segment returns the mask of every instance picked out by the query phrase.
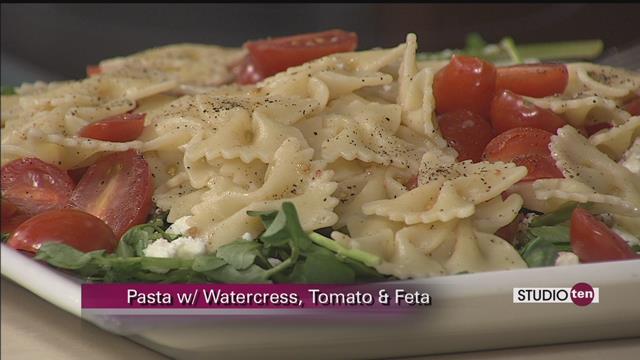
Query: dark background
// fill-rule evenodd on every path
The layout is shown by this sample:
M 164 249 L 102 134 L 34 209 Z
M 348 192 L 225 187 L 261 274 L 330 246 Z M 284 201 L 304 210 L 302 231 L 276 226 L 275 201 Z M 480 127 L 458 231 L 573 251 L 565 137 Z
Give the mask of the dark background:
M 492 43 L 509 34 L 518 43 L 571 40 L 597 38 L 603 39 L 607 48 L 617 47 L 624 48 L 640 41 L 640 4 L 134 4 L 2 4 L 1 21 L 2 83 L 8 85 L 38 78 L 45 80 L 83 77 L 85 65 L 110 57 L 129 54 L 150 47 L 179 42 L 197 42 L 239 47 L 245 40 L 337 28 L 355 31 L 360 35 L 360 50 L 377 46 L 388 47 L 402 43 L 407 32 L 417 32 L 421 51 L 430 51 L 462 47 L 466 33 L 477 31 Z

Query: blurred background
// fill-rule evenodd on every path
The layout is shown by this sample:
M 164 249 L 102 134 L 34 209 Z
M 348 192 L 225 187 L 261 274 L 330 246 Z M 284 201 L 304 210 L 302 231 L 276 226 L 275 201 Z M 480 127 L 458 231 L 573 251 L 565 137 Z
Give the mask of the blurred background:
M 512 36 L 517 43 L 556 41 L 601 38 L 609 52 L 636 44 L 640 41 L 640 4 L 334 4 L 34 4 L 3 4 L 1 8 L 1 23 L 2 85 L 16 85 L 24 81 L 69 79 L 84 77 L 85 65 L 96 63 L 101 59 L 128 54 L 151 47 L 179 42 L 193 42 L 237 46 L 250 39 L 340 28 L 357 32 L 360 38 L 360 49 L 395 46 L 403 41 L 407 32 L 417 32 L 421 52 L 464 47 L 465 36 L 471 32 L 479 32 L 490 42 L 497 42 L 504 36 Z

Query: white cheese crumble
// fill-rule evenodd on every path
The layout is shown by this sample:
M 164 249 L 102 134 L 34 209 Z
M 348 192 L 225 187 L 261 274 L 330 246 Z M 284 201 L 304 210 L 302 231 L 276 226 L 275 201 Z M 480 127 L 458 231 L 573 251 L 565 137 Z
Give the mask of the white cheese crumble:
M 197 237 L 182 236 L 170 242 L 164 239 L 159 239 L 148 245 L 144 251 L 144 255 L 150 257 L 171 258 L 175 257 L 183 259 L 192 259 L 196 256 L 206 254 L 206 239 Z
M 558 256 L 555 263 L 555 266 L 559 266 L 572 265 L 579 264 L 579 260 L 578 256 L 571 252 L 559 252 Z
M 626 241 L 629 245 L 630 246 L 636 245 L 640 245 L 640 240 L 633 235 L 621 229 L 616 226 L 612 226 L 612 230 Z
M 252 234 L 248 232 L 246 232 L 242 235 L 242 239 L 246 241 L 250 241 L 254 240 L 254 238 Z

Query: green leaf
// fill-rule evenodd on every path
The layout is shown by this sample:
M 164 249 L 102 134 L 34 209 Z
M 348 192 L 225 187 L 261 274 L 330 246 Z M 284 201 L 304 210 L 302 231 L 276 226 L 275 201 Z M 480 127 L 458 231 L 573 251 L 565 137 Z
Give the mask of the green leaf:
M 244 270 L 253 264 L 257 256 L 259 256 L 261 247 L 260 243 L 253 241 L 238 240 L 229 244 L 221 246 L 216 252 L 216 256 L 222 259 L 238 270 Z
M 302 250 L 305 250 L 311 247 L 312 242 L 301 226 L 296 209 L 294 204 L 290 202 L 282 202 L 282 211 L 285 215 L 287 220 L 286 223 L 286 227 L 288 231 L 292 241 L 291 242 L 292 247 L 296 246 L 297 247 Z
M 247 215 L 255 217 L 260 217 L 265 229 L 269 227 L 275 218 L 277 216 L 278 212 L 277 210 L 271 210 L 269 211 L 247 211 Z
M 255 265 L 252 265 L 244 270 L 237 270 L 230 265 L 225 265 L 215 270 L 209 271 L 203 273 L 207 280 L 225 283 L 268 283 L 268 277 L 265 270 Z
M 288 231 L 287 224 L 288 218 L 284 212 L 280 211 L 276 215 L 273 219 L 269 224 L 265 231 L 260 237 L 263 242 L 271 246 L 278 246 L 285 245 L 289 241 L 290 235 Z
M 488 45 L 479 33 L 474 32 L 469 34 L 468 34 L 466 38 L 466 42 L 465 51 L 471 54 L 481 55 L 484 49 Z
M 16 95 L 16 92 L 15 87 L 11 86 L 1 86 L 0 90 L 1 94 L 1 95 L 5 96 L 12 95 Z
M 350 249 L 343 246 L 334 240 L 317 233 L 313 232 L 308 235 L 314 243 L 337 253 L 342 256 L 347 257 L 371 267 L 379 265 L 382 261 L 382 259 L 376 255 L 357 249 Z
M 6 243 L 8 240 L 10 236 L 10 234 L 5 232 L 1 232 L 3 233 L 0 233 L 1 241 L 2 243 Z
M 342 262 L 332 255 L 318 253 L 306 257 L 305 261 L 301 264 L 295 266 L 291 276 L 292 281 L 303 283 L 319 283 L 330 284 L 353 283 L 356 277 L 355 272 L 349 266 Z
M 121 257 L 144 256 L 144 251 L 151 242 L 163 238 L 169 241 L 171 241 L 181 236 L 178 234 L 170 234 L 165 232 L 161 225 L 161 220 L 156 218 L 147 223 L 135 226 L 129 229 L 122 237 L 116 250 L 116 254 Z
M 558 209 L 552 212 L 537 216 L 533 218 L 528 227 L 532 227 L 549 226 L 556 225 L 564 222 L 570 219 L 573 211 L 577 207 L 578 203 L 575 202 L 569 202 Z
M 533 236 L 552 243 L 566 244 L 570 243 L 570 230 L 569 226 L 555 225 L 557 226 L 542 226 L 530 228 L 528 230 Z
M 44 243 L 39 249 L 35 257 L 36 260 L 43 260 L 54 266 L 65 269 L 72 270 L 78 270 L 88 265 L 94 259 L 103 255 L 105 250 L 98 250 L 86 253 L 80 251 L 68 245 L 60 243 Z
M 536 238 L 527 243 L 521 251 L 521 255 L 529 267 L 536 267 L 553 266 L 558 256 L 558 252 L 555 246 L 550 242 L 540 238 Z
M 194 258 L 192 266 L 192 270 L 199 272 L 206 272 L 210 271 L 215 270 L 228 264 L 222 259 L 214 255 L 201 255 Z

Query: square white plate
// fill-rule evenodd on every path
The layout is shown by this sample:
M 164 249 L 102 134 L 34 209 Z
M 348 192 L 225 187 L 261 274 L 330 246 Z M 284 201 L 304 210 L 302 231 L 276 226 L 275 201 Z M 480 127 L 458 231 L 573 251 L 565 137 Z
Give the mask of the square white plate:
M 379 358 L 514 347 L 636 336 L 640 336 L 640 260 L 593 264 L 493 272 L 433 278 L 409 282 L 428 288 L 433 300 L 432 305 L 407 317 L 353 316 L 337 316 L 329 312 L 322 316 L 229 316 L 178 318 L 168 316 L 152 323 L 141 320 L 139 326 L 131 326 L 109 317 L 88 319 L 100 327 L 123 334 L 138 342 L 175 358 L 300 358 Z M 1 273 L 55 305 L 77 316 L 81 316 L 81 282 L 50 267 L 37 262 L 3 244 L 1 252 Z M 512 304 L 513 287 L 570 287 L 579 282 L 586 282 L 600 289 L 599 303 L 581 307 L 571 304 Z

